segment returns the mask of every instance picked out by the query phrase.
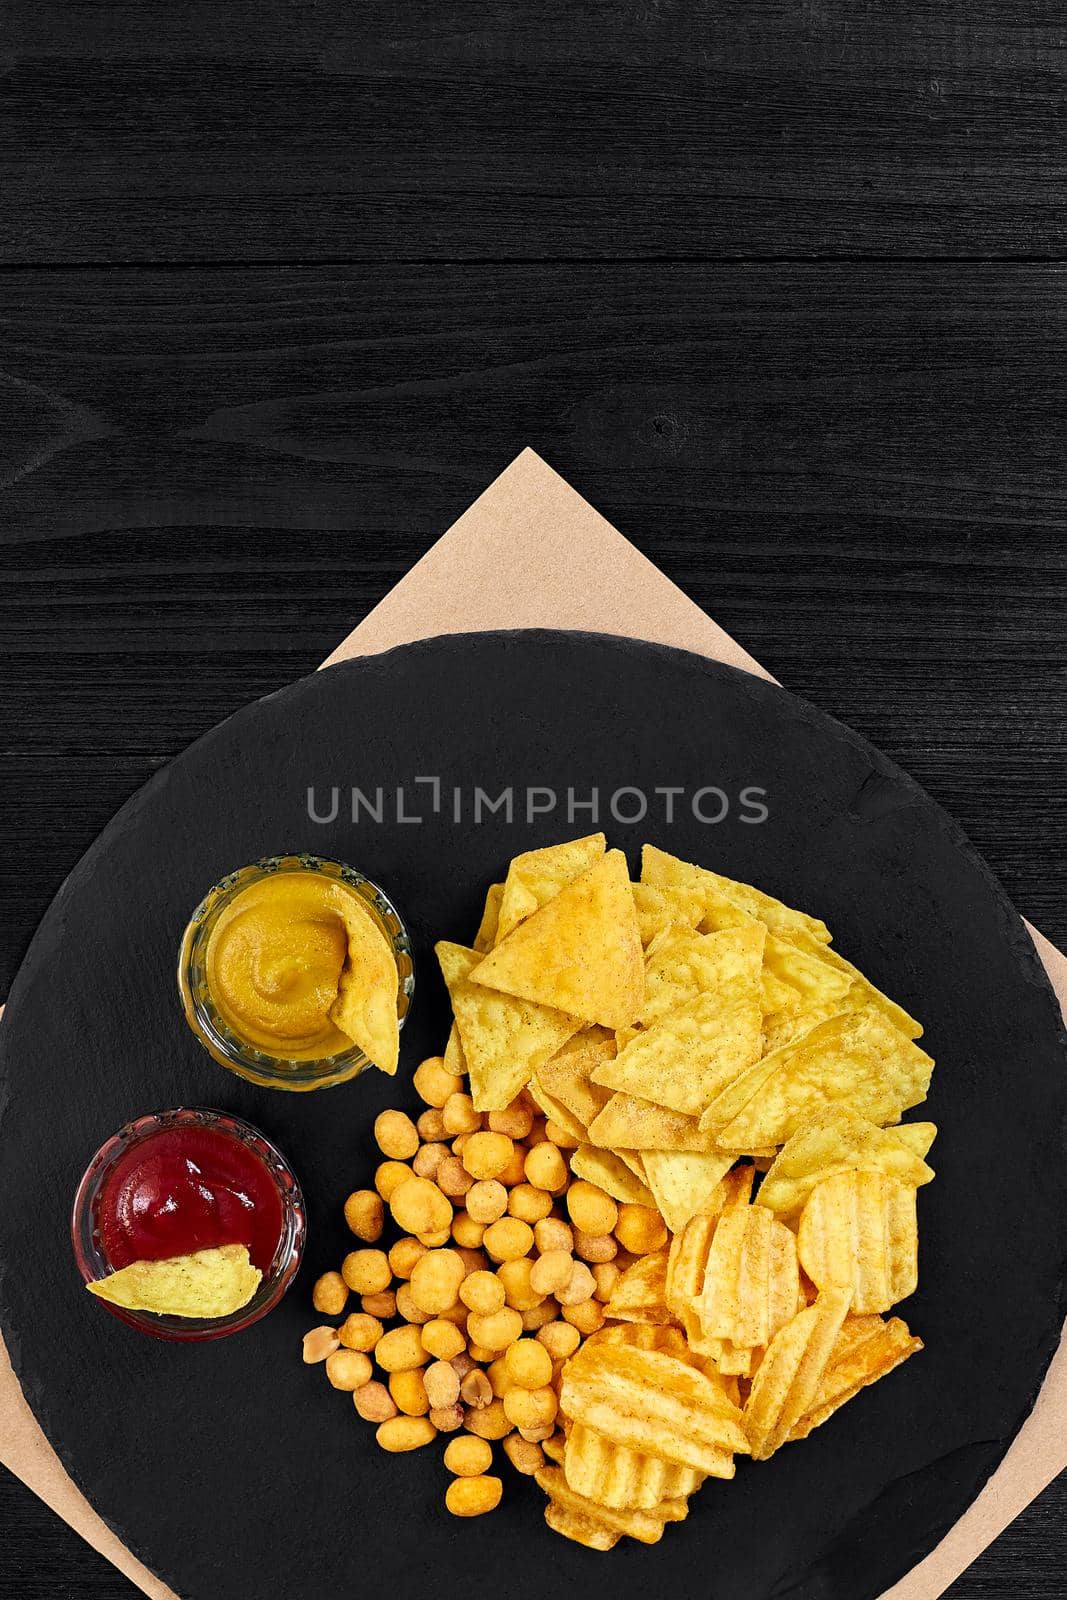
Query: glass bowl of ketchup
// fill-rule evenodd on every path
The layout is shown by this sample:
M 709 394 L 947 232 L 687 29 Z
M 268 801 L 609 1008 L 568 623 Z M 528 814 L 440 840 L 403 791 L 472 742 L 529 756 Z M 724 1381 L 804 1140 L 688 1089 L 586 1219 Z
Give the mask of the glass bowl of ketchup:
M 285 1158 L 259 1130 L 231 1114 L 207 1109 L 178 1109 L 142 1116 L 118 1131 L 94 1156 L 79 1185 L 72 1212 L 72 1240 L 77 1264 L 87 1284 L 138 1261 L 167 1259 L 225 1245 L 243 1244 L 263 1277 L 252 1300 L 228 1317 L 203 1319 L 160 1315 L 97 1302 L 125 1323 L 160 1339 L 189 1342 L 225 1337 L 257 1322 L 280 1301 L 299 1270 L 306 1233 L 306 1213 L 299 1183 Z

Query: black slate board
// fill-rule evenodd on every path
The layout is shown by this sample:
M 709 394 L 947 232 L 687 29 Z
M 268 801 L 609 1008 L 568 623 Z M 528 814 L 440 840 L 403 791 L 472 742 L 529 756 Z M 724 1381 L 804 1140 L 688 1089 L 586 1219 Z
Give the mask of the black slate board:
M 71 876 L 40 928 L 13 989 L 0 1039 L 5 1086 L 0 1177 L 0 1320 L 28 1398 L 76 1480 L 134 1550 L 187 1600 L 258 1600 L 266 1589 L 299 1600 L 329 1592 L 466 1595 L 473 1586 L 527 1600 L 606 1580 L 622 1598 L 646 1590 L 857 1600 L 878 1594 L 927 1552 L 973 1497 L 1028 1413 L 1060 1332 L 1067 1241 L 1064 1043 L 1058 1010 L 1021 922 L 956 828 L 920 790 L 855 735 L 775 687 L 680 652 L 593 636 L 526 633 L 441 639 L 320 673 L 240 713 L 194 746 L 130 801 Z M 536 1489 L 510 1476 L 505 1508 L 476 1525 L 456 1525 L 443 1511 L 444 1470 L 435 1451 L 389 1459 L 340 1396 L 298 1362 L 298 1337 L 311 1322 L 309 1282 L 345 1248 L 339 1201 L 374 1165 L 371 1122 L 383 1105 L 413 1101 L 406 1074 L 443 1042 L 447 1011 L 430 953 L 434 937 L 470 938 L 485 886 L 514 851 L 588 828 L 587 816 L 455 826 L 448 810 L 417 825 L 308 821 L 307 786 L 394 787 L 436 773 L 446 786 L 593 788 L 765 787 L 771 816 L 761 825 L 701 826 L 688 811 L 627 826 L 604 820 L 635 866 L 642 838 L 760 884 L 827 919 L 840 949 L 923 1019 L 938 1067 L 926 1113 L 941 1123 L 936 1183 L 920 1195 L 923 1285 L 903 1311 L 928 1348 L 800 1446 L 699 1494 L 688 1521 L 653 1551 L 629 1545 L 602 1559 L 547 1534 Z M 350 860 L 384 883 L 408 918 L 421 966 L 398 1085 L 373 1075 L 316 1096 L 286 1097 L 245 1086 L 209 1061 L 187 1031 L 173 989 L 179 931 L 201 892 L 228 868 L 281 848 L 308 848 Z M 252 1118 L 279 1142 L 302 1174 L 313 1230 L 302 1280 L 278 1312 L 243 1337 L 191 1350 L 152 1343 L 87 1304 L 67 1249 L 66 1218 L 76 1178 L 97 1143 L 132 1114 L 176 1103 L 215 1103 Z

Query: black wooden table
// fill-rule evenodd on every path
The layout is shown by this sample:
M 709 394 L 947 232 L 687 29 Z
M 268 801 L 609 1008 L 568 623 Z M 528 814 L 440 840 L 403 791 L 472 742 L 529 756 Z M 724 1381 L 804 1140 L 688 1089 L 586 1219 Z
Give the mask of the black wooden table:
M 785 683 L 870 736 L 955 813 L 1027 916 L 1064 943 L 1065 536 L 1062 8 L 1057 0 L 919 0 L 857 8 L 852 0 L 573 0 L 387 4 L 14 0 L 0 30 L 0 522 L 4 552 L 0 702 L 0 994 L 53 891 L 119 803 L 167 758 L 232 709 L 312 668 L 525 443 L 537 449 Z M 15 1600 L 119 1600 L 136 1592 L 12 1479 L 0 1473 L 0 1593 Z M 953 1600 L 1016 1595 L 1062 1600 L 1067 1482 L 1060 1480 L 952 1588 Z

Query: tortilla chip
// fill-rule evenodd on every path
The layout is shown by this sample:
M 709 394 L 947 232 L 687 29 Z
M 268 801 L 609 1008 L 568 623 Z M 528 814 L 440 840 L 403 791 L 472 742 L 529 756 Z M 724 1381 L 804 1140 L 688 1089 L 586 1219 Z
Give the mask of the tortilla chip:
M 705 869 L 715 888 L 733 903 L 765 924 L 770 931 L 784 938 L 800 935 L 821 944 L 828 944 L 832 936 L 823 920 L 791 907 L 752 885 L 725 877 Z
M 915 1152 L 915 1145 L 928 1137 L 927 1150 L 937 1130 L 933 1124 L 913 1124 L 909 1127 L 922 1131 L 901 1138 L 902 1127 L 880 1128 L 844 1105 L 830 1105 L 803 1122 L 794 1132 L 778 1154 L 761 1186 L 756 1202 L 788 1220 L 798 1216 L 813 1189 L 827 1176 L 852 1168 L 878 1169 L 906 1184 L 918 1187 L 933 1180 L 934 1172 Z
M 338 983 L 337 998 L 329 1011 L 331 1019 L 363 1052 L 372 1063 L 387 1075 L 395 1075 L 398 1066 L 399 1044 L 398 998 L 399 976 L 395 956 L 384 931 L 358 897 L 350 893 L 336 895 L 335 903 L 346 930 L 348 952 Z
M 807 955 L 814 955 L 850 979 L 851 987 L 843 1009 L 861 1009 L 872 1008 L 882 1013 L 885 1018 L 910 1039 L 922 1037 L 923 1026 L 902 1007 L 882 992 L 856 967 L 831 947 L 814 943 L 802 933 L 796 932 L 790 937 Z
M 475 951 L 442 940 L 435 948 L 449 992 L 470 1079 L 471 1096 L 477 1111 L 505 1110 L 542 1065 L 582 1026 L 580 1020 L 555 1010 L 476 986 L 468 980 L 481 959 Z
M 685 1115 L 632 1095 L 617 1093 L 611 1095 L 603 1109 L 589 1125 L 589 1136 L 592 1143 L 608 1148 L 622 1147 L 641 1151 L 664 1150 L 707 1152 L 716 1148 L 714 1133 L 701 1130 L 698 1118 Z
M 602 1189 L 617 1201 L 642 1205 L 655 1210 L 656 1204 L 654 1196 L 624 1159 L 626 1153 L 601 1150 L 584 1143 L 570 1155 L 570 1165 L 572 1173 Z
M 262 1280 L 262 1273 L 252 1265 L 245 1245 L 229 1245 L 162 1260 L 138 1261 L 97 1281 L 86 1284 L 87 1290 L 96 1297 L 124 1309 L 185 1318 L 212 1319 L 233 1315 L 253 1299 Z
M 651 884 L 639 882 L 631 884 L 642 945 L 647 947 L 656 936 L 668 928 L 675 919 L 667 896 Z
M 492 944 L 496 944 L 535 911 L 552 899 L 568 884 L 602 857 L 606 850 L 606 837 L 602 832 L 579 839 L 522 853 L 511 861 L 498 908 L 498 926 Z
M 644 992 L 643 954 L 624 852 L 614 849 L 560 890 L 557 895 L 509 933 L 471 972 L 472 982 L 612 1029 L 631 1025 L 640 1011 Z
M 617 1279 L 605 1308 L 606 1315 L 615 1320 L 644 1323 L 667 1324 L 673 1321 L 665 1302 L 667 1251 L 665 1249 L 638 1258 Z
M 739 951 L 744 953 L 762 943 L 759 931 L 731 930 L 701 934 L 682 926 L 674 925 L 656 937 L 646 953 L 645 998 L 640 1018 L 641 1024 L 647 1028 L 706 992 L 719 990 L 732 981 L 737 969 Z
M 660 1150 L 645 1152 L 643 1158 L 647 1179 L 658 1209 L 671 1233 L 677 1233 L 699 1212 L 703 1211 L 711 1201 L 721 1180 L 734 1163 L 735 1155 L 716 1152 L 700 1153 Z
M 604 1029 L 584 1029 L 538 1070 L 538 1081 L 553 1097 L 567 1107 L 585 1130 L 610 1099 L 610 1093 L 592 1082 L 591 1074 L 595 1068 L 614 1055 L 615 1045 L 611 1034 Z
M 569 1109 L 546 1091 L 540 1081 L 537 1074 L 527 1083 L 527 1091 L 547 1118 L 557 1124 L 567 1136 L 580 1145 L 586 1140 L 586 1130 L 579 1120 L 573 1116 Z
M 772 934 L 768 936 L 764 959 L 765 970 L 791 993 L 787 1008 L 809 1013 L 830 1005 L 837 1011 L 844 1009 L 842 1004 L 852 985 L 852 976 L 824 959 L 825 945 L 819 944 L 816 951 L 802 948 Z
M 468 1070 L 461 1043 L 458 1028 L 453 1020 L 443 1058 L 445 1069 L 455 1076 L 460 1077 L 466 1076 Z
M 599 1066 L 592 1075 L 595 1083 L 657 1103 L 690 1116 L 696 1115 L 760 1057 L 762 1028 L 759 981 L 765 935 L 761 927 L 730 929 L 706 936 L 714 952 L 715 976 L 695 999 L 672 1011 L 632 1040 L 616 1058 Z
M 480 953 L 487 953 L 497 943 L 501 902 L 504 891 L 504 884 L 492 884 L 488 890 L 481 921 L 473 943 L 473 948 Z
M 805 1119 L 817 1114 L 826 1103 L 847 1102 L 855 1112 L 880 1125 L 898 1121 L 903 1112 L 925 1099 L 934 1063 L 922 1049 L 889 1023 L 879 1010 L 872 1008 L 834 1018 L 763 1059 L 723 1090 L 702 1116 L 701 1127 L 714 1130 L 722 1147 L 747 1150 L 786 1142 Z

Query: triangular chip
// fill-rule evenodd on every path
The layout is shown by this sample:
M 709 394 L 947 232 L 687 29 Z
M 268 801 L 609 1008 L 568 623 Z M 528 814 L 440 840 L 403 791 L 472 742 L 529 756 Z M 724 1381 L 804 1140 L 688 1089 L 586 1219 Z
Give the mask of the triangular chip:
M 606 838 L 602 832 L 586 837 L 522 853 L 511 861 L 498 906 L 498 923 L 492 944 L 497 943 L 534 912 L 553 898 L 568 884 L 602 857 L 606 850 Z
M 842 1004 L 851 987 L 853 980 L 849 972 L 840 969 L 825 959 L 825 945 L 819 944 L 809 948 L 802 948 L 772 934 L 768 938 L 764 956 L 765 971 L 789 992 L 788 1008 L 807 1013 L 832 1005 L 838 1011 L 845 1009 Z
M 811 1406 L 794 1426 L 789 1436 L 790 1442 L 804 1438 L 865 1387 L 879 1380 L 923 1348 L 922 1340 L 911 1335 L 906 1323 L 898 1317 L 885 1321 L 881 1316 L 849 1315 L 842 1326 L 826 1369 Z
M 762 1030 L 759 981 L 765 935 L 761 927 L 726 929 L 707 936 L 708 948 L 713 950 L 714 976 L 696 998 L 667 1014 L 632 1040 L 617 1057 L 594 1070 L 594 1081 L 617 1091 L 653 1101 L 690 1116 L 697 1114 L 760 1057 Z
M 92 1295 L 124 1309 L 185 1318 L 212 1319 L 231 1316 L 252 1301 L 262 1280 L 262 1273 L 251 1264 L 247 1248 L 241 1245 L 229 1245 L 162 1260 L 136 1262 L 104 1278 L 86 1285 Z
M 659 1149 L 696 1152 L 705 1152 L 715 1149 L 714 1133 L 701 1130 L 698 1118 L 685 1115 L 641 1098 L 626 1094 L 614 1093 L 590 1125 L 589 1134 L 591 1142 L 606 1148 L 623 1148 L 646 1151 Z
M 641 1008 L 644 988 L 643 954 L 625 857 L 621 851 L 614 849 L 564 887 L 557 895 L 510 932 L 470 974 L 474 983 L 522 998 L 613 1029 L 633 1024 Z
M 823 920 L 791 907 L 752 885 L 725 877 L 707 870 L 707 875 L 716 889 L 739 907 L 765 924 L 770 931 L 786 938 L 799 934 L 822 944 L 829 944 L 831 936 L 830 932 Z
M 933 1170 L 915 1152 L 915 1146 L 925 1138 L 927 1150 L 937 1129 L 931 1124 L 912 1124 L 909 1128 L 921 1131 L 905 1133 L 904 1125 L 882 1129 L 844 1105 L 830 1105 L 802 1123 L 783 1146 L 764 1179 L 757 1198 L 759 1204 L 787 1219 L 798 1216 L 811 1192 L 824 1177 L 852 1168 L 876 1168 L 908 1185 L 921 1186 L 934 1178 Z
M 453 1020 L 443 1058 L 445 1070 L 457 1077 L 467 1076 L 467 1065 L 465 1060 L 457 1026 Z
M 399 976 L 395 956 L 385 933 L 356 895 L 348 893 L 336 895 L 336 906 L 345 926 L 348 951 L 338 983 L 338 995 L 330 1011 L 331 1019 L 341 1031 L 354 1041 L 372 1063 L 386 1074 L 395 1075 L 398 1066 L 399 1044 L 398 998 Z
M 931 1122 L 916 1122 L 914 1123 L 901 1123 L 894 1127 L 893 1132 L 896 1140 L 920 1160 L 924 1160 L 930 1151 L 938 1132 L 937 1125 Z
M 737 969 L 738 953 L 754 949 L 763 942 L 758 931 L 727 930 L 724 934 L 715 932 L 700 934 L 683 926 L 673 925 L 655 938 L 646 954 L 645 998 L 639 1021 L 647 1028 L 703 993 L 718 990 L 732 982 Z
M 665 1324 L 672 1320 L 665 1303 L 667 1254 L 665 1249 L 637 1258 L 616 1281 L 605 1309 L 606 1315 L 616 1320 Z
M 481 1112 L 507 1108 L 543 1062 L 549 1059 L 581 1026 L 581 1021 L 546 1006 L 541 1006 L 474 985 L 468 978 L 480 960 L 479 953 L 442 940 L 435 948 L 449 993 L 470 1079 L 470 1089 L 475 1108 Z
M 881 1012 L 889 1022 L 911 1039 L 922 1037 L 923 1026 L 902 1007 L 882 992 L 856 967 L 831 947 L 820 944 L 801 932 L 796 931 L 789 937 L 806 954 L 820 959 L 850 980 L 851 986 L 844 1009 L 872 1008 Z
M 672 913 L 672 906 L 666 895 L 651 884 L 638 882 L 631 885 L 642 945 L 647 947 L 657 935 L 666 930 L 674 920 L 685 921 L 684 915 L 676 919 Z
M 570 1167 L 574 1176 L 594 1184 L 620 1202 L 638 1204 L 654 1209 L 656 1202 L 651 1192 L 635 1173 L 624 1158 L 624 1153 L 599 1149 L 587 1144 L 583 1144 L 570 1155 Z
M 722 1147 L 749 1150 L 784 1143 L 802 1122 L 829 1103 L 843 1102 L 879 1126 L 899 1120 L 903 1112 L 925 1099 L 934 1063 L 918 1046 L 888 1022 L 880 1011 L 871 1008 L 833 1018 L 797 1040 L 764 1058 L 735 1080 L 708 1107 L 701 1120 L 702 1127 L 714 1130 Z
M 700 1153 L 661 1150 L 645 1152 L 643 1158 L 647 1179 L 657 1207 L 670 1233 L 676 1233 L 709 1204 L 722 1178 L 734 1163 L 735 1156 L 718 1152 Z
M 568 1138 L 574 1140 L 576 1145 L 584 1143 L 586 1136 L 585 1128 L 569 1109 L 544 1089 L 536 1073 L 529 1081 L 526 1087 L 528 1093 L 543 1113 L 545 1117 L 556 1124 Z
M 586 1129 L 610 1099 L 610 1092 L 593 1083 L 591 1075 L 595 1068 L 615 1055 L 615 1044 L 612 1035 L 601 1028 L 584 1029 L 538 1070 L 538 1081 L 548 1093 L 568 1108 Z
M 497 942 L 502 897 L 504 892 L 504 884 L 492 884 L 487 892 L 482 918 L 473 943 L 473 948 L 480 953 L 487 953 Z
M 765 1012 L 763 1021 L 764 1055 L 769 1055 L 787 1045 L 798 1041 L 818 1026 L 847 1011 L 860 1009 L 852 1004 L 852 997 L 850 993 L 842 1000 L 804 1009 L 789 1008 Z M 766 994 L 767 974 L 764 970 L 764 993 Z

